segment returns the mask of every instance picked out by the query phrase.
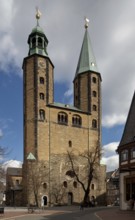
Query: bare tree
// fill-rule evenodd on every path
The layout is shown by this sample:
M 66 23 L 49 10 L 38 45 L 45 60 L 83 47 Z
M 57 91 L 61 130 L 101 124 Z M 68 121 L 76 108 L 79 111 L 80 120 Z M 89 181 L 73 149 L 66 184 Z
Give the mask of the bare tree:
M 74 179 L 75 177 L 77 181 L 81 186 L 84 192 L 84 194 L 83 203 L 86 204 L 89 200 L 90 188 L 93 178 L 97 178 L 97 176 L 96 172 L 99 166 L 101 154 L 99 147 L 97 147 L 93 150 L 94 149 L 86 151 L 83 153 L 79 153 L 79 155 L 77 156 L 72 152 L 67 152 L 68 157 L 68 161 L 70 165 L 71 169 L 74 174 Z M 78 162 L 79 160 L 83 167 L 83 169 L 80 176 L 80 172 L 78 169 L 77 160 Z
M 56 182 L 53 182 L 53 184 L 51 188 L 51 194 L 54 199 L 54 202 L 57 204 L 61 204 L 62 201 L 66 193 L 66 191 L 64 187 L 63 189 L 63 184 L 61 184 L 61 185 Z

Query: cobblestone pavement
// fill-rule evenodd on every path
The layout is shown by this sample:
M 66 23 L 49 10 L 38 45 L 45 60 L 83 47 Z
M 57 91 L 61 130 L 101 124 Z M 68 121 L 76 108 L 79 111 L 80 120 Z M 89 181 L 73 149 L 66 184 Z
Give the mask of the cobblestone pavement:
M 102 211 L 97 211 L 96 214 L 99 218 L 101 220 L 133 220 L 133 219 L 135 220 L 135 210 L 133 211 L 127 211 L 121 210 L 118 208 L 109 208 L 111 209 L 100 210 Z
M 37 215 L 41 215 L 43 214 L 45 216 L 51 215 L 59 213 L 59 214 L 68 212 L 73 211 L 78 211 L 78 209 L 77 207 L 73 207 L 71 206 L 70 208 L 66 207 L 58 208 L 47 209 L 42 211 L 43 210 L 36 210 L 34 213 L 30 214 L 28 213 L 27 209 L 13 209 L 15 208 L 8 209 L 6 210 L 5 208 L 5 212 L 4 214 L 0 214 L 0 220 L 8 220 L 10 219 L 15 220 L 20 219 L 17 217 L 22 216 Z M 113 207 L 109 208 L 104 208 L 101 210 L 96 210 L 95 208 L 95 213 L 97 217 L 101 220 L 135 220 L 135 210 L 133 211 L 123 211 L 118 208 L 120 207 Z

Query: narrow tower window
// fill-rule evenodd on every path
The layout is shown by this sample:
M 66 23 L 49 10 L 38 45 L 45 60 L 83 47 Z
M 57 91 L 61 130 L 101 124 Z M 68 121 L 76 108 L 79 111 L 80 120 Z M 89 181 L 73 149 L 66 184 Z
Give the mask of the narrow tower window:
M 45 120 L 45 111 L 42 109 L 40 109 L 39 112 L 40 120 Z
M 92 80 L 93 83 L 96 83 L 97 80 L 96 77 L 93 77 Z
M 44 94 L 42 93 L 40 93 L 40 99 L 43 100 L 44 100 Z
M 95 91 L 93 91 L 93 97 L 97 97 L 97 92 Z
M 44 78 L 42 77 L 40 77 L 40 84 L 44 84 Z
M 92 122 L 92 128 L 97 128 L 97 120 L 93 119 Z
M 93 111 L 97 111 L 97 106 L 95 105 L 93 105 Z
M 69 143 L 69 147 L 72 147 L 72 141 L 70 139 Z

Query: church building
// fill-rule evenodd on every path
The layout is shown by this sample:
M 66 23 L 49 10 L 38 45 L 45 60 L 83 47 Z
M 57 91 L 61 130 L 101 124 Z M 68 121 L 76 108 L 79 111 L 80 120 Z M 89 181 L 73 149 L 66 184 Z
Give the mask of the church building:
M 29 47 L 28 56 L 24 58 L 23 65 L 24 110 L 24 150 L 23 173 L 24 203 L 29 204 L 37 203 L 42 206 L 58 204 L 67 204 L 80 203 L 83 199 L 84 193 L 82 187 L 76 179 L 74 173 L 69 165 L 68 156 L 67 152 L 73 153 L 76 158 L 75 166 L 78 171 L 78 178 L 86 178 L 85 162 L 78 156 L 86 151 L 92 151 L 94 152 L 97 147 L 101 150 L 101 81 L 101 76 L 98 70 L 96 60 L 93 52 L 88 30 L 88 21 L 86 18 L 84 37 L 76 70 L 73 80 L 73 95 L 74 105 L 68 104 L 56 103 L 54 99 L 54 65 L 49 55 L 47 48 L 48 44 L 48 40 L 43 30 L 39 24 L 40 14 L 38 10 L 36 15 L 37 25 L 32 30 L 28 38 L 28 43 Z M 93 177 L 90 189 L 90 197 L 94 196 L 101 204 L 105 198 L 106 188 L 106 166 L 99 163 L 101 159 L 99 155 L 98 162 L 97 175 Z

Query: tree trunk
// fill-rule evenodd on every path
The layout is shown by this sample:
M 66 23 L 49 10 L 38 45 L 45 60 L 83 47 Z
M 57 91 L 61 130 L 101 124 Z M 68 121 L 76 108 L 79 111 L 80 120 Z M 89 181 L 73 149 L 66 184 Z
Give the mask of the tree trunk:
M 86 190 L 84 196 L 83 202 L 86 207 L 89 203 L 89 194 L 90 190 Z

